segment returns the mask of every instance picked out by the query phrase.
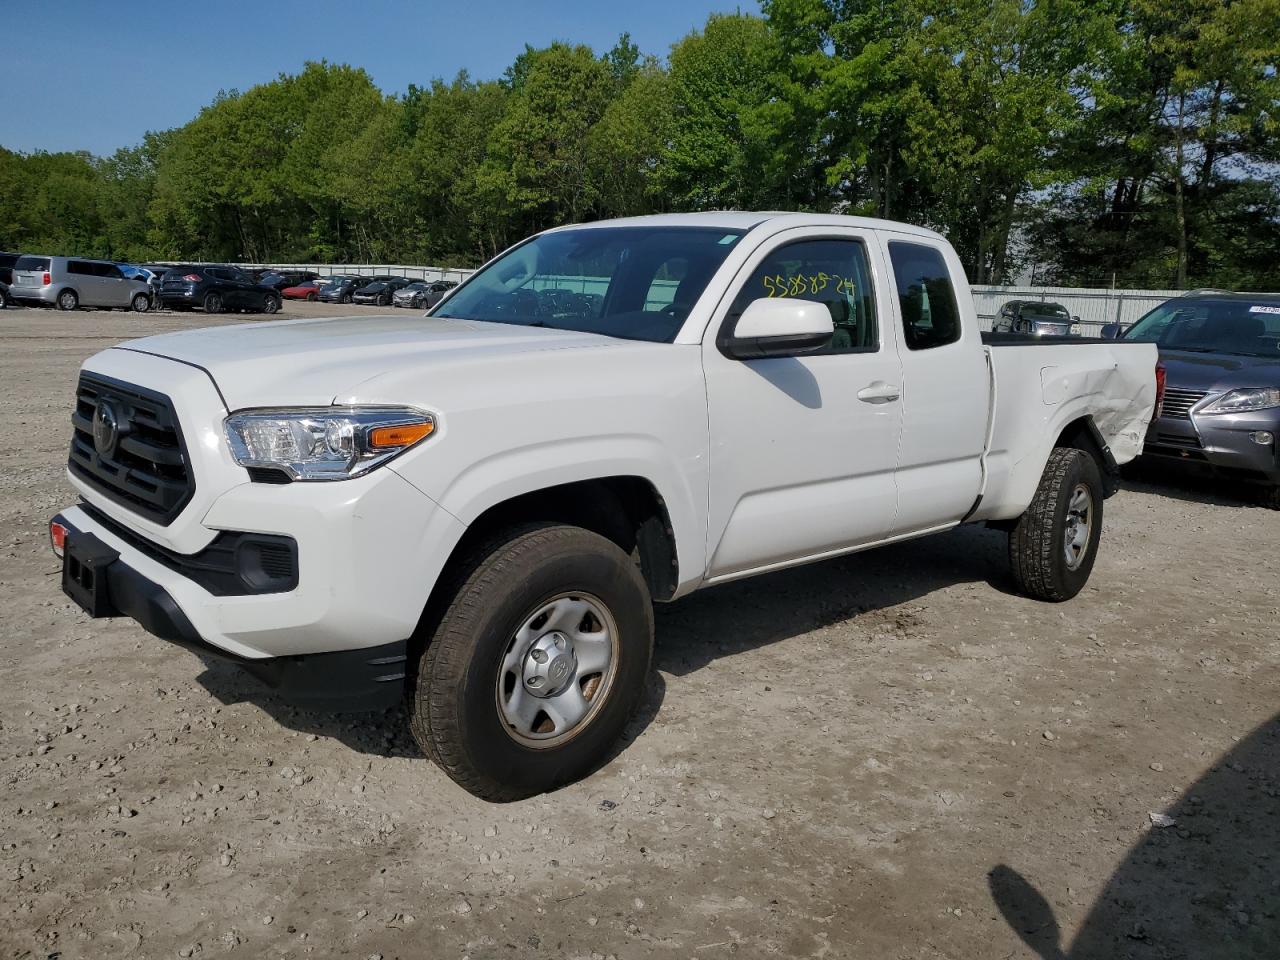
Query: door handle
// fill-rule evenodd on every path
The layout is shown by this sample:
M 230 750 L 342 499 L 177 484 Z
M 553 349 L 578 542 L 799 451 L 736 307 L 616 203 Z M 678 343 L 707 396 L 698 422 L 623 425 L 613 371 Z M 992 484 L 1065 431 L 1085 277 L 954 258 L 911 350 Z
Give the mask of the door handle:
M 879 404 L 891 402 L 899 400 L 901 395 L 899 387 L 877 380 L 857 392 L 858 399 L 864 402 Z

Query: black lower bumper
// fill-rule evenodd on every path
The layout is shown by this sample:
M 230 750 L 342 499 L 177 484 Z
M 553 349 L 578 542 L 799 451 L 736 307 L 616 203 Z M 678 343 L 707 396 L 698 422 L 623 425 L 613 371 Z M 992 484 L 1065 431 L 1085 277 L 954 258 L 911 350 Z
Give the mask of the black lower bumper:
M 386 709 L 399 703 L 404 694 L 407 640 L 374 647 L 306 655 L 252 659 L 237 656 L 205 641 L 173 598 L 165 589 L 122 561 L 117 552 L 95 536 L 78 530 L 61 515 L 53 519 L 67 529 L 64 549 L 62 590 L 93 618 L 129 617 L 154 636 L 205 656 L 235 663 L 290 703 L 304 708 L 347 711 Z

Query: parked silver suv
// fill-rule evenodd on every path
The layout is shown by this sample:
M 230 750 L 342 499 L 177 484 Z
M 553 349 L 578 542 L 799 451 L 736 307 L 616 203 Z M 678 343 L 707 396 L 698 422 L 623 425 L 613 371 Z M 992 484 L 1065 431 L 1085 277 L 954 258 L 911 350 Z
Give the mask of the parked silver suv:
M 145 279 L 126 277 L 118 264 L 107 261 L 23 254 L 14 264 L 10 298 L 20 302 L 54 305 L 63 310 L 73 310 L 79 307 L 113 307 L 146 312 L 152 303 L 150 289 Z

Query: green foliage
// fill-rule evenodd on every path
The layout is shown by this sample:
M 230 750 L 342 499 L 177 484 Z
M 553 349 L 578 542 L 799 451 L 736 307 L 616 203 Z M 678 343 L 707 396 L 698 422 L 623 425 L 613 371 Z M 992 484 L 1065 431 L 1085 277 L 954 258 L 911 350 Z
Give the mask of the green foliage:
M 101 256 L 123 259 L 480 262 L 531 232 L 565 222 L 666 211 L 722 208 L 836 211 L 895 218 L 934 227 L 952 239 L 975 282 L 1006 282 L 1031 263 L 1039 276 L 1064 282 L 1280 288 L 1280 0 L 824 0 L 764 0 L 764 16 L 718 15 L 674 45 L 665 61 L 644 55 L 626 33 L 603 55 L 565 42 L 522 52 L 498 81 L 477 82 L 464 73 L 386 97 L 363 70 L 321 62 L 246 91 L 222 92 L 190 122 L 107 157 L 0 151 L 0 248 Z

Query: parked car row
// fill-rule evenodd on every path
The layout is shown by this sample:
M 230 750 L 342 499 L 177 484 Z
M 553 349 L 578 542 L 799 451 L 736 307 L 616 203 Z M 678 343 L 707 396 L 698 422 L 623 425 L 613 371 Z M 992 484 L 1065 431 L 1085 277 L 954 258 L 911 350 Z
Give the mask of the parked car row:
M 129 309 L 142 313 L 156 306 L 179 310 L 198 308 L 206 312 L 241 311 L 277 313 L 284 299 L 420 308 L 434 306 L 456 283 L 452 281 L 415 281 L 399 276 L 374 276 L 344 275 L 325 277 L 312 271 L 247 270 L 227 264 L 131 264 L 91 259 L 0 252 L 0 308 L 13 304 L 46 305 L 69 311 L 81 307 Z

